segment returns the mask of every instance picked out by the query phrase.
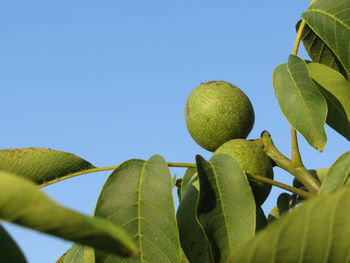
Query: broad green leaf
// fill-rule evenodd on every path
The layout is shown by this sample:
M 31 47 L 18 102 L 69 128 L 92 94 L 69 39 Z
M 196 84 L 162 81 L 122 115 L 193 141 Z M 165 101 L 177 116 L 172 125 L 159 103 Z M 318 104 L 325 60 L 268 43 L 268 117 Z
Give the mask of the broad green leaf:
M 267 226 L 267 222 L 268 223 L 265 215 L 263 210 L 260 206 L 256 208 L 256 229 L 255 231 L 257 232 L 263 229 Z
M 65 176 L 69 174 L 89 169 L 95 168 L 93 165 L 77 156 L 73 154 L 44 148 L 19 148 L 17 149 L 10 149 L 0 150 L 0 170 L 1 170 L 23 176 L 33 181 L 38 184 L 42 184 Z
M 327 104 L 321 93 L 313 83 L 309 73 L 307 65 L 305 61 L 299 57 L 291 54 L 287 64 L 283 64 L 277 67 L 273 74 L 273 87 L 282 112 L 291 125 L 304 136 L 311 146 L 315 148 L 319 151 L 323 150 L 327 140 L 324 128 L 327 114 Z
M 337 1 L 331 0 L 318 0 L 313 2 L 313 3 L 309 8 L 302 16 L 305 20 L 310 28 L 321 38 L 337 57 L 348 74 L 350 73 L 350 42 L 348 41 L 350 38 L 350 0 L 341 0 Z
M 138 257 L 134 259 L 125 259 L 108 254 L 95 250 L 96 263 L 131 262 L 145 262 L 160 263 L 169 262 L 176 263 L 180 262 L 180 246 L 175 214 L 175 208 L 172 193 L 173 183 L 169 169 L 165 160 L 159 154 L 151 157 L 148 161 L 138 160 L 130 160 L 123 163 L 115 170 L 114 170 L 105 183 L 98 199 L 94 215 L 106 218 L 120 226 L 131 236 L 138 247 L 139 253 Z
M 21 250 L 16 243 L 4 228 L 0 225 L 0 256 L 1 262 L 27 263 L 25 262 L 27 262 Z
M 304 46 L 310 57 L 312 61 L 320 63 L 329 67 L 339 72 L 346 77 L 346 72 L 344 68 L 339 60 L 333 52 L 321 38 L 306 24 L 302 33 L 301 38 Z M 301 20 L 296 24 L 296 29 L 298 30 L 301 22 Z
M 211 252 L 210 244 L 202 227 L 199 223 L 197 219 L 196 212 L 197 203 L 199 192 L 199 184 L 198 177 L 195 177 L 188 185 L 186 188 L 186 191 L 179 205 L 177 212 L 177 219 L 179 231 L 180 236 L 181 246 L 185 254 L 191 263 L 214 263 Z
M 0 171 L 0 219 L 65 239 L 97 248 L 101 249 L 108 252 L 126 256 L 135 255 L 136 249 L 131 240 L 123 230 L 106 220 L 99 218 L 91 218 L 59 205 L 47 196 L 44 192 L 40 191 L 32 181 L 19 176 Z
M 309 63 L 308 66 L 310 74 L 313 80 L 320 86 L 319 88 L 321 92 L 324 96 L 327 102 L 328 106 L 327 124 L 329 125 L 339 133 L 349 140 L 350 140 L 350 82 L 342 75 L 338 72 L 328 67 L 318 63 Z
M 223 263 L 228 261 L 240 246 L 255 234 L 256 214 L 256 209 L 253 195 L 247 179 L 244 173 L 241 169 L 237 161 L 230 156 L 225 154 L 216 154 L 208 162 L 198 155 L 196 157 L 197 170 L 200 184 L 200 191 L 197 206 L 197 217 L 207 236 L 211 246 L 214 256 L 215 262 Z
M 327 193 L 345 185 L 350 184 L 350 151 L 348 151 L 340 156 L 331 167 L 321 186 L 320 193 L 321 194 Z
M 245 262 L 249 263 L 268 262 L 272 263 L 283 262 L 313 263 L 328 262 L 349 262 L 349 258 L 350 244 L 349 240 L 350 234 L 350 211 L 349 207 L 350 201 L 350 187 L 344 187 L 337 191 L 308 200 L 298 207 L 261 231 L 257 235 L 238 250 L 234 257 L 230 262 L 233 263 L 240 263 Z

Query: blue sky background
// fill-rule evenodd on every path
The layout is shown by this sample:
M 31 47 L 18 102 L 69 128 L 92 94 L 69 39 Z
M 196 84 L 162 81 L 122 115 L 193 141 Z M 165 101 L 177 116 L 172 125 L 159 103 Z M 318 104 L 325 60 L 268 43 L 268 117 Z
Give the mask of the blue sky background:
M 1 130 L 1 148 L 44 147 L 74 153 L 98 166 L 115 165 L 132 158 L 148 159 L 154 154 L 161 154 L 168 162 L 193 162 L 197 153 L 208 159 L 212 154 L 199 147 L 191 138 L 186 129 L 184 115 L 185 102 L 192 89 L 202 82 L 212 80 L 225 80 L 238 86 L 248 95 L 255 109 L 256 121 L 249 139 L 260 137 L 261 131 L 268 129 L 281 153 L 290 156 L 290 128 L 280 111 L 272 86 L 272 73 L 275 67 L 286 62 L 294 44 L 295 34 L 294 26 L 308 6 L 309 1 L 206 1 L 107 1 L 15 1 L 0 2 L 0 24 L 1 40 L 0 44 Z M 108 171 L 80 176 L 48 187 L 43 190 L 61 204 L 91 215 L 101 188 L 108 175 Z M 23 250 L 29 263 L 54 262 L 70 247 L 71 243 L 19 227 L 6 224 L 7 228 Z M 339 155 L 349 149 L 349 142 L 327 127 L 328 142 L 324 152 L 320 153 L 308 146 L 304 139 L 299 137 L 304 164 L 309 168 L 329 167 Z M 284 191 L 275 188 L 263 206 L 266 214 L 274 206 L 278 194 Z M 292 182 L 292 176 L 275 167 L 275 179 L 287 183 Z M 170 169 L 181 177 L 185 169 Z M 302 48 L 299 55 L 308 58 Z

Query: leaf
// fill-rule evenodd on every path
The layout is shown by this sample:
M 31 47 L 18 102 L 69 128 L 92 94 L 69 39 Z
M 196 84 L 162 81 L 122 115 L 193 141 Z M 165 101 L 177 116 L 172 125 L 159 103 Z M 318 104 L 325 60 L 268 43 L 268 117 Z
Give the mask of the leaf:
M 342 75 L 338 72 L 328 67 L 318 63 L 309 63 L 308 66 L 310 74 L 313 80 L 317 83 L 320 90 L 327 102 L 328 108 L 327 121 L 326 119 L 327 124 L 337 131 L 339 133 L 349 140 L 350 140 L 350 82 Z
M 310 57 L 312 61 L 320 63 L 329 67 L 339 72 L 346 77 L 346 72 L 344 68 L 339 60 L 333 52 L 321 38 L 317 36 L 313 30 L 306 24 L 303 30 L 301 38 L 304 46 Z M 295 25 L 298 32 L 301 20 Z
M 287 64 L 282 64 L 275 69 L 273 75 L 273 87 L 282 112 L 291 125 L 304 136 L 310 145 L 320 151 L 324 149 L 327 140 L 324 128 L 327 114 L 327 104 L 321 93 L 314 85 L 309 74 L 307 66 L 305 61 L 299 57 L 291 54 Z
M 182 180 L 181 189 L 181 195 L 180 202 L 186 191 L 188 186 L 190 185 L 192 180 L 196 177 L 197 177 L 196 172 L 197 172 L 196 168 L 187 168 Z
M 95 258 L 94 249 L 90 247 L 81 245 L 79 244 L 73 244 L 71 248 L 64 255 L 62 263 L 95 263 Z
M 296 208 L 290 213 L 284 216 L 258 233 L 257 235 L 238 250 L 234 257 L 230 263 L 243 262 L 253 263 L 258 262 L 271 262 L 269 263 L 282 262 L 317 263 L 322 262 L 349 262 L 349 258 L 350 244 L 349 240 L 350 234 L 350 225 L 349 221 L 350 213 L 349 205 L 350 201 L 350 187 L 344 187 L 337 191 L 314 198 L 304 202 L 302 205 Z
M 327 0 L 318 0 L 313 2 L 313 3 L 309 8 L 302 16 L 305 20 L 310 28 L 321 38 L 337 57 L 348 74 L 350 73 L 350 59 L 349 55 L 350 45 L 349 38 L 350 40 L 350 19 L 349 21 L 350 13 L 350 1 L 348 0 L 333 1 Z
M 139 255 L 136 259 L 125 259 L 103 253 L 97 250 L 95 251 L 96 263 L 129 262 L 146 262 L 159 263 L 170 262 L 175 263 L 180 262 L 180 248 L 179 239 L 175 215 L 175 208 L 172 193 L 173 183 L 169 169 L 165 160 L 159 154 L 151 157 L 148 161 L 138 160 L 130 160 L 123 163 L 118 168 L 114 170 L 105 183 L 98 199 L 94 215 L 106 218 L 120 226 L 131 236 L 138 247 Z
M 205 161 L 201 156 L 197 155 L 196 158 L 197 170 L 200 183 L 200 191 L 197 206 L 197 214 L 198 220 L 203 228 L 210 243 L 214 256 L 215 262 L 227 262 L 241 245 L 249 239 L 255 234 L 255 218 L 256 209 L 253 195 L 247 179 L 244 173 L 241 169 L 237 161 L 230 156 L 225 154 L 217 154 L 212 157 L 209 162 Z
M 16 243 L 3 227 L 0 224 L 0 256 L 1 262 L 9 262 L 22 263 L 26 263 L 27 261 L 24 256 L 21 250 Z
M 69 174 L 89 169 L 95 168 L 93 165 L 77 156 L 69 153 L 43 148 L 19 148 L 17 149 L 10 149 L 0 150 L 0 170 L 1 170 L 23 176 L 33 181 L 38 184 L 42 184 L 65 176 Z
M 350 151 L 348 151 L 340 156 L 331 167 L 323 182 L 321 186 L 320 193 L 321 194 L 327 193 L 345 185 L 350 184 Z
M 274 221 L 274 220 L 279 219 L 280 215 L 279 214 L 279 210 L 277 206 L 275 206 L 270 212 L 267 219 L 268 223 L 269 224 Z
M 197 203 L 199 192 L 199 186 L 198 175 L 187 185 L 186 191 L 179 205 L 177 212 L 177 219 L 179 231 L 181 246 L 185 254 L 191 263 L 212 263 L 214 262 L 211 251 L 210 245 L 205 233 L 202 227 L 199 223 L 197 219 L 196 212 Z M 190 177 L 189 173 L 186 172 L 184 177 Z
M 283 215 L 283 214 L 288 212 L 289 210 L 289 203 L 291 199 L 291 196 L 289 194 L 285 193 L 281 193 L 278 198 L 277 201 L 277 205 L 279 212 L 279 216 Z
M 100 218 L 91 218 L 61 206 L 56 203 L 43 192 L 39 190 L 35 184 L 27 179 L 19 176 L 0 171 L 0 219 L 52 235 L 86 245 L 101 249 L 108 252 L 125 256 L 136 255 L 135 247 L 131 240 L 124 231 L 108 221 Z
M 257 232 L 265 228 L 266 227 L 268 222 L 264 213 L 263 209 L 259 206 L 256 210 L 256 229 L 255 231 Z

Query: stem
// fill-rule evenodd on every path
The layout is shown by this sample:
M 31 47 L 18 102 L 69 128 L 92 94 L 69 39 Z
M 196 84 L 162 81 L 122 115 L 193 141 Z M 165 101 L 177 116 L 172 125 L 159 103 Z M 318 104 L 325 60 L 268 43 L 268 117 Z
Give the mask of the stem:
M 302 33 L 304 29 L 306 24 L 305 20 L 302 20 L 302 21 L 299 27 L 295 41 L 292 53 L 293 55 L 297 55 L 299 47 L 302 34 Z
M 304 167 L 304 166 L 301 159 L 298 143 L 297 137 L 297 133 L 295 129 L 292 126 L 291 128 L 291 132 L 292 150 L 292 155 L 291 160 L 293 167 Z
M 261 140 L 263 144 L 263 148 L 267 155 L 274 161 L 276 165 L 294 175 L 312 194 L 317 195 L 320 189 L 320 184 L 307 170 L 304 166 L 298 167 L 293 166 L 291 161 L 281 153 L 278 150 L 275 146 L 271 138 L 270 134 L 266 131 L 264 131 L 261 136 Z
M 292 155 L 291 159 L 293 167 L 304 167 L 302 162 L 298 144 L 297 134 L 295 129 L 292 126 L 291 129 L 291 137 Z M 305 20 L 302 20 L 302 21 L 298 30 L 293 49 L 292 53 L 293 55 L 297 55 L 301 39 L 302 33 L 304 29 L 306 24 Z
M 247 175 L 259 181 L 261 181 L 278 187 L 286 190 L 303 197 L 306 198 L 311 198 L 313 195 L 310 193 L 290 186 L 282 183 L 262 176 L 248 174 L 250 175 Z
M 47 182 L 45 182 L 39 185 L 39 188 L 41 188 L 45 186 L 50 185 L 57 182 L 74 177 L 81 175 L 90 173 L 104 171 L 117 169 L 118 165 L 113 165 L 115 166 L 109 166 L 84 170 L 74 173 L 69 174 L 65 176 L 54 179 Z M 187 163 L 175 163 L 169 162 L 168 165 L 170 167 L 180 167 L 195 168 L 196 166 L 195 164 Z
M 45 186 L 50 185 L 57 182 L 67 179 L 77 176 L 90 173 L 104 171 L 117 169 L 118 165 L 114 165 L 116 166 L 109 166 L 97 168 L 95 168 L 84 170 L 74 173 L 69 174 L 65 176 L 54 179 L 43 183 L 37 186 L 40 188 L 41 188 Z

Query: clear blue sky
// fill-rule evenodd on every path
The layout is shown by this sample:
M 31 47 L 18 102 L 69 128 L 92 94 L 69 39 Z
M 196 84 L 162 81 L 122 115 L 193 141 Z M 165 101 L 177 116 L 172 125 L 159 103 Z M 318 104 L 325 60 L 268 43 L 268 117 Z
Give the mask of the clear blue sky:
M 74 153 L 98 166 L 115 165 L 132 158 L 147 159 L 154 154 L 161 154 L 168 162 L 194 162 L 194 156 L 198 153 L 208 159 L 212 155 L 198 146 L 190 137 L 185 126 L 184 106 L 190 91 L 202 82 L 210 80 L 225 80 L 238 86 L 250 97 L 255 110 L 256 119 L 254 128 L 248 138 L 257 138 L 264 129 L 271 133 L 278 148 L 286 155 L 290 156 L 290 128 L 280 111 L 272 86 L 272 72 L 277 65 L 285 63 L 292 49 L 295 37 L 294 27 L 310 1 L 227 1 L 182 1 L 85 1 L 13 1 L 0 2 L 0 23 L 1 41 L 0 45 L 1 129 L 1 148 L 44 147 Z M 53 198 L 62 204 L 87 214 L 92 214 L 98 195 L 108 173 L 95 173 L 58 183 L 43 189 Z M 54 262 L 70 247 L 71 243 L 22 228 L 5 225 L 21 247 L 30 263 L 41 263 Z M 322 154 L 314 150 L 301 137 L 300 144 L 304 163 L 309 168 L 329 167 L 339 155 L 349 149 L 349 142 L 327 127 L 328 144 Z M 276 198 L 281 191 L 274 188 L 270 197 L 263 206 L 266 213 L 274 206 Z M 292 182 L 292 177 L 276 167 L 274 179 L 288 183 Z M 184 169 L 171 169 L 181 177 Z M 300 56 L 307 58 L 305 52 L 301 49 Z

